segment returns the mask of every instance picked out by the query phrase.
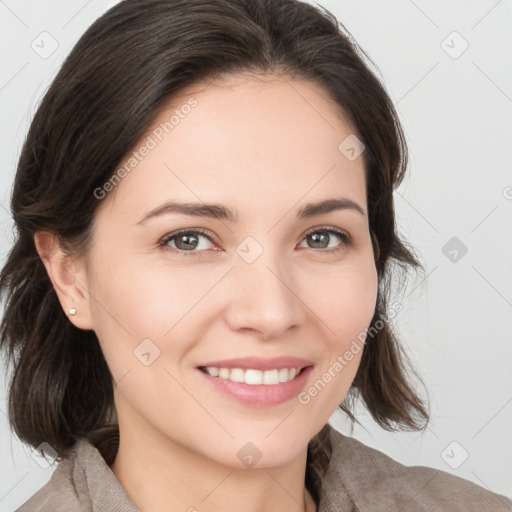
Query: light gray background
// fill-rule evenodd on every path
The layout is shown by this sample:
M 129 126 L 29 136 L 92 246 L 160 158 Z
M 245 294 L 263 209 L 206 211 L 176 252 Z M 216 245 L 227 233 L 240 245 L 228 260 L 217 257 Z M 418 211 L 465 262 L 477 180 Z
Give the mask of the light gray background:
M 512 496 L 512 378 L 511 374 L 512 342 L 512 78 L 510 62 L 512 43 L 512 0 L 449 1 L 377 0 L 326 0 L 319 2 L 338 17 L 375 62 L 402 120 L 411 152 L 409 176 L 395 194 L 400 232 L 413 244 L 426 269 L 426 279 L 412 279 L 405 295 L 398 297 L 404 305 L 395 322 L 409 354 L 430 392 L 432 418 L 427 433 L 388 433 L 380 429 L 361 407 L 358 415 L 364 428 L 356 427 L 351 435 L 407 465 L 426 465 L 450 472 L 501 494 Z M 79 0 L 26 1 L 0 0 L 0 39 L 1 43 L 0 116 L 2 166 L 0 170 L 0 257 L 3 262 L 12 241 L 9 197 L 17 160 L 28 125 L 43 94 L 63 60 L 84 30 L 115 1 Z M 3 381 L 0 386 L 0 511 L 13 511 L 49 479 L 54 467 L 43 468 L 31 455 L 31 450 L 11 435 L 6 418 L 6 393 Z M 343 433 L 350 433 L 349 424 L 337 412 L 330 422 Z M 446 257 L 442 249 L 453 236 L 468 248 L 464 256 L 458 247 L 447 246 Z M 59 44 L 51 56 L 52 44 Z

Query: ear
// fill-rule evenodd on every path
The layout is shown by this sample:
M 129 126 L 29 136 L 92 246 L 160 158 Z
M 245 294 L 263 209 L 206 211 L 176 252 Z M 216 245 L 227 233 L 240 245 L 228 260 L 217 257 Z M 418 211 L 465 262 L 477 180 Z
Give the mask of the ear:
M 85 264 L 83 260 L 70 258 L 59 244 L 55 234 L 40 231 L 34 235 L 35 247 L 46 268 L 48 275 L 62 307 L 71 322 L 78 328 L 91 331 L 93 328 L 90 310 L 90 297 L 87 287 L 88 282 Z M 70 311 L 74 307 L 77 311 L 75 315 L 70 315 Z

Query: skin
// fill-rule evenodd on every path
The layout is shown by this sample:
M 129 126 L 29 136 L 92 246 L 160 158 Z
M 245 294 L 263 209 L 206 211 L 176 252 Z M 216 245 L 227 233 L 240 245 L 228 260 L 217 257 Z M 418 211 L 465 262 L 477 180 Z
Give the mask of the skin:
M 250 356 L 298 356 L 315 363 L 305 389 L 313 384 L 369 325 L 375 309 L 378 282 L 367 216 L 346 208 L 299 221 L 294 214 L 306 203 L 342 196 L 351 199 L 367 211 L 363 157 L 350 162 L 337 147 L 353 131 L 317 84 L 270 75 L 239 76 L 185 90 L 159 113 L 147 135 L 192 96 L 199 102 L 102 201 L 94 222 L 93 245 L 87 256 L 67 259 L 52 235 L 41 232 L 36 237 L 36 245 L 66 314 L 75 306 L 77 314 L 68 318 L 79 328 L 95 330 L 115 382 L 115 401 L 120 431 L 120 449 L 111 468 L 136 506 L 147 512 L 166 510 L 214 511 L 317 510 L 304 484 L 308 441 L 325 425 L 350 388 L 361 359 L 362 350 L 306 405 L 295 398 L 274 406 L 260 408 L 241 404 L 210 387 L 195 367 L 211 360 Z M 239 211 L 239 222 L 169 214 L 136 224 L 147 212 L 169 200 L 216 202 Z M 159 239 L 182 228 L 203 228 L 213 237 L 213 242 L 200 235 L 188 253 L 182 236 L 167 244 L 167 250 L 158 247 Z M 147 337 L 160 349 L 160 355 L 146 367 L 132 351 Z M 328 235 L 322 247 L 305 232 L 330 226 L 348 232 L 353 244 L 349 245 L 336 235 Z M 250 265 L 235 250 L 248 235 L 252 236 L 264 250 Z M 246 467 L 236 454 L 249 440 L 263 454 L 254 467 Z

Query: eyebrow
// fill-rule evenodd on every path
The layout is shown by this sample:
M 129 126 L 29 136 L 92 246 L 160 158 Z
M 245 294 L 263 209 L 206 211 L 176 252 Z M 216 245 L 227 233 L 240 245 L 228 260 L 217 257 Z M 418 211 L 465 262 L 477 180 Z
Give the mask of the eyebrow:
M 168 201 L 145 214 L 142 219 L 137 222 L 137 224 L 144 224 L 150 219 L 167 214 L 175 213 L 198 217 L 205 217 L 220 220 L 224 220 L 236 223 L 239 219 L 239 215 L 237 211 L 233 211 L 221 204 L 213 204 L 193 202 L 188 202 Z M 297 219 L 304 219 L 338 210 L 354 210 L 366 218 L 366 212 L 361 206 L 350 199 L 346 198 L 332 198 L 313 203 L 309 203 L 300 208 L 296 216 Z

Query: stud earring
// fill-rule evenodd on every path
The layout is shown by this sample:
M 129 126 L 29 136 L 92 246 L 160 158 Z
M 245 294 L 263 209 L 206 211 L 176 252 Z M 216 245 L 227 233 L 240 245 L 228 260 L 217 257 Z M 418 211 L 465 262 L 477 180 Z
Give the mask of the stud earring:
M 75 315 L 77 313 L 77 309 L 76 308 L 72 308 L 71 310 L 70 308 L 69 314 L 71 315 Z

